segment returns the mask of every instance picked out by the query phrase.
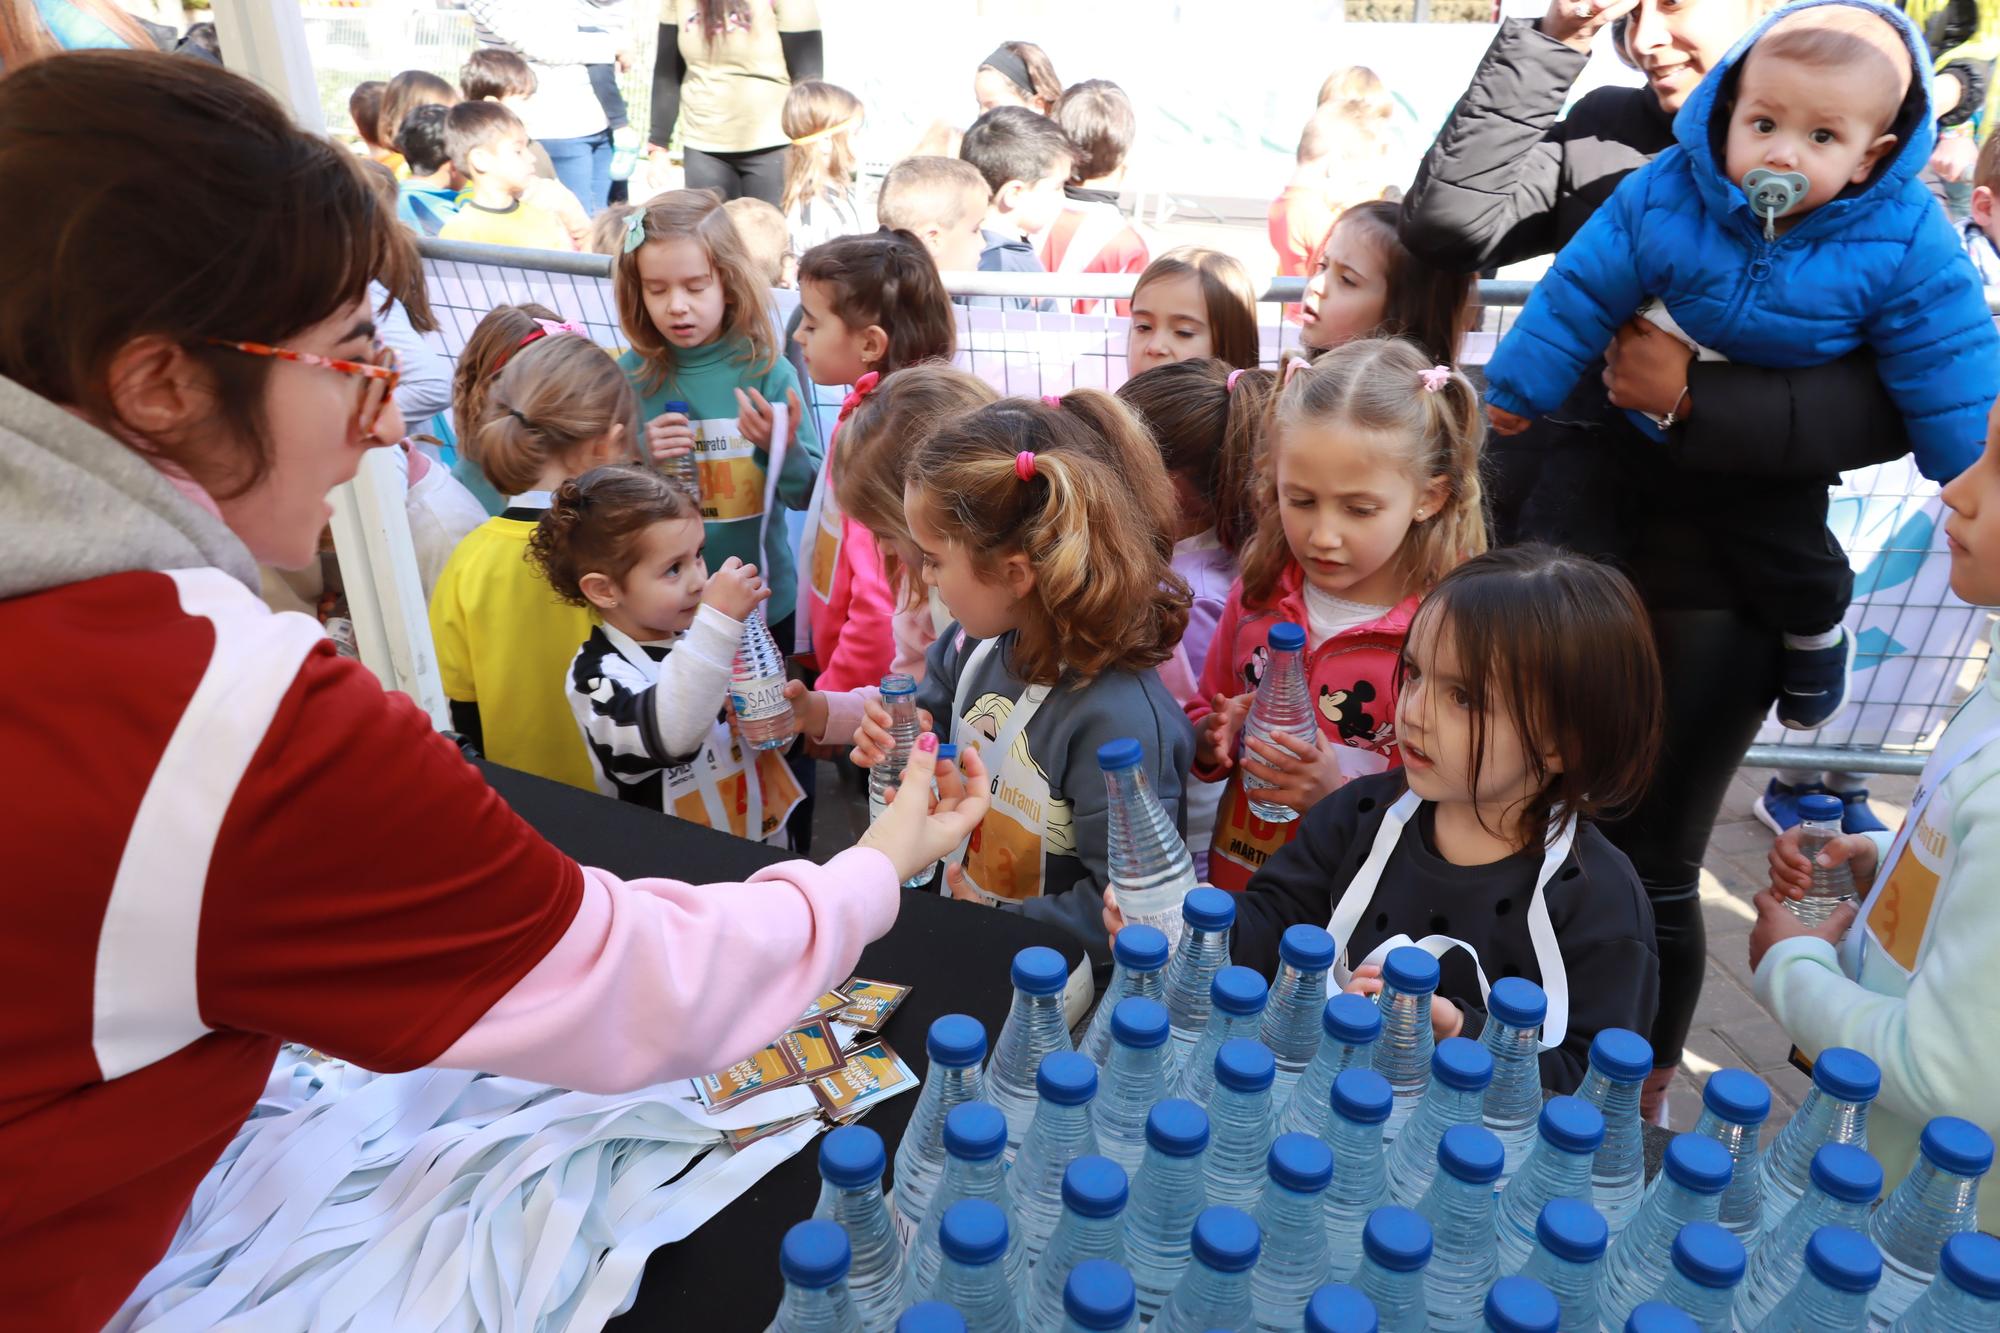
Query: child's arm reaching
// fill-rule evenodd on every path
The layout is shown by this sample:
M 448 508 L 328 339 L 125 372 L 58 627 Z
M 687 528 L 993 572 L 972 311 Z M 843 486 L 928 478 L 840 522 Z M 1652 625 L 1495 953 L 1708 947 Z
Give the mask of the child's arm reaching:
M 1374 789 L 1379 783 L 1351 784 L 1315 805 L 1301 819 L 1297 836 L 1271 856 L 1236 899 L 1237 913 L 1231 941 L 1232 961 L 1274 978 L 1279 965 L 1279 942 L 1286 928 L 1299 924 L 1328 925 L 1338 893 L 1346 887 L 1367 848 L 1357 847 L 1360 825 L 1357 788 Z

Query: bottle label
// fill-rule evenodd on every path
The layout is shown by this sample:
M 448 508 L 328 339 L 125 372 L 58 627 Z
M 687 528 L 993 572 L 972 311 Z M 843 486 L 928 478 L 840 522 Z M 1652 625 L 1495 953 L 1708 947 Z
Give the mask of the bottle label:
M 732 681 L 731 696 L 732 707 L 740 719 L 755 721 L 772 717 L 791 708 L 783 693 L 786 681 L 784 675 L 774 675 L 747 681 Z

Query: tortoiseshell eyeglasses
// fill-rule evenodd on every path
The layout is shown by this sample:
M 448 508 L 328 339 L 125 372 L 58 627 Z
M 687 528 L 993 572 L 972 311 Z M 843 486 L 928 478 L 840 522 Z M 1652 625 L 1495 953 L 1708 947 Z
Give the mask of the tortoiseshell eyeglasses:
M 395 351 L 382 343 L 375 343 L 366 360 L 333 358 L 260 343 L 209 338 L 211 344 L 254 356 L 281 359 L 363 379 L 358 423 L 363 436 L 375 438 L 375 430 L 400 379 L 400 371 Z

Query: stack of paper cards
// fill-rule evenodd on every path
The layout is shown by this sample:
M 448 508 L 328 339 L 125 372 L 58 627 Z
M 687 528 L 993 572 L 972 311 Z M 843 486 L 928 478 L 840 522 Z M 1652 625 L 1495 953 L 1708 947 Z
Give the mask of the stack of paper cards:
M 879 1102 L 918 1086 L 913 1072 L 878 1034 L 910 992 L 910 987 L 858 977 L 814 1000 L 791 1029 L 757 1054 L 722 1071 L 693 1080 L 695 1095 L 711 1115 L 777 1089 L 806 1084 L 825 1118 L 835 1123 L 851 1122 Z M 742 1147 L 797 1124 L 811 1113 L 780 1115 L 770 1121 L 725 1130 L 733 1146 Z

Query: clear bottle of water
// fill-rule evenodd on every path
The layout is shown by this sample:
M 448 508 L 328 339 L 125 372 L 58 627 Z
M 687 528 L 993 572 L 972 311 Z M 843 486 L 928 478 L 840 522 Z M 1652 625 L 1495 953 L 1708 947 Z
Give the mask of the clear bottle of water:
M 986 1200 L 1008 1213 L 1011 1227 L 1011 1207 L 1003 1155 L 1005 1139 L 1005 1119 L 988 1103 L 975 1101 L 952 1108 L 946 1118 L 944 1137 L 947 1159 L 938 1189 L 909 1249 L 906 1260 L 905 1293 L 916 1298 L 932 1298 L 942 1259 L 941 1224 L 953 1205 L 967 1199 Z M 1012 1281 L 1026 1276 L 1026 1255 L 1016 1235 L 1004 1265 Z
M 1558 1333 L 1560 1325 L 1560 1308 L 1554 1295 L 1546 1286 L 1530 1277 L 1516 1275 L 1499 1278 L 1488 1291 L 1484 1303 L 1484 1327 L 1492 1333 Z
M 1136 1287 L 1130 1275 L 1119 1263 L 1100 1259 L 1082 1261 L 1068 1275 L 1061 1295 L 1065 1321 L 1060 1327 L 1064 1333 L 1117 1333 L 1132 1326 L 1136 1309 Z
M 813 1217 L 840 1225 L 849 1238 L 851 1261 L 846 1281 L 864 1333 L 890 1333 L 904 1304 L 903 1251 L 881 1189 L 887 1156 L 878 1133 L 863 1125 L 846 1125 L 829 1132 L 822 1141 L 819 1157 L 822 1188 Z
M 1976 1229 L 1980 1180 L 1992 1165 L 1994 1141 L 1974 1123 L 1955 1117 L 1937 1117 L 1928 1122 L 1920 1135 L 1918 1158 L 1911 1170 L 1871 1218 L 1868 1229 L 1883 1258 L 1883 1275 L 1870 1309 L 1871 1322 L 1882 1327 L 1894 1322 L 1913 1302 L 1936 1273 L 1940 1251 L 1950 1236 Z
M 1278 1121 L 1279 1132 L 1297 1132 L 1326 1136 L 1332 1086 L 1337 1075 L 1350 1067 L 1372 1068 L 1371 1048 L 1381 1031 L 1381 1016 L 1374 1002 L 1362 995 L 1343 993 L 1328 998 L 1320 1013 L 1321 1037 L 1316 1054 L 1295 1083 L 1283 1106 Z
M 1306 1333 L 1378 1333 L 1379 1319 L 1372 1302 L 1355 1287 L 1342 1283 L 1328 1283 L 1314 1292 L 1306 1307 L 1304 1325 Z
M 1252 1210 L 1263 1188 L 1272 1133 L 1270 1090 L 1276 1065 L 1270 1051 L 1259 1041 L 1237 1038 L 1224 1043 L 1214 1059 L 1215 1085 L 1208 1107 L 1212 1137 L 1203 1164 L 1208 1204 Z
M 880 698 L 891 719 L 889 730 L 892 745 L 886 756 L 868 771 L 869 816 L 871 824 L 880 818 L 887 807 L 891 790 L 899 784 L 921 727 L 916 704 L 916 681 L 906 674 L 894 673 L 881 677 Z
M 1804 1270 L 1798 1281 L 1760 1328 L 1775 1333 L 1861 1333 L 1870 1326 L 1869 1300 L 1883 1273 L 1883 1264 L 1875 1245 L 1862 1233 L 1848 1228 L 1827 1226 L 1816 1230 L 1806 1244 Z
M 1011 966 L 1014 997 L 986 1070 L 986 1097 L 1007 1117 L 1009 1161 L 1018 1148 L 1037 1107 L 1037 1072 L 1044 1056 L 1054 1052 L 1074 1050 L 1064 1012 L 1063 994 L 1069 972 L 1061 953 L 1044 946 L 1031 946 L 1018 951 Z
M 1494 1187 L 1504 1161 L 1504 1150 L 1494 1134 L 1477 1124 L 1456 1124 L 1445 1131 L 1436 1150 L 1437 1174 L 1416 1209 L 1431 1225 L 1434 1247 L 1425 1277 L 1425 1298 L 1433 1330 L 1478 1330 L 1482 1315 L 1484 1294 L 1497 1276 L 1497 1261 L 1493 1242 L 1495 1201 Z
M 1716 1221 L 1721 1196 L 1729 1182 L 1731 1167 L 1728 1151 L 1711 1139 L 1687 1133 L 1675 1136 L 1666 1149 L 1662 1169 L 1647 1189 L 1629 1227 L 1615 1235 L 1605 1259 L 1599 1294 L 1600 1313 L 1607 1326 L 1620 1326 L 1634 1307 L 1651 1297 L 1666 1277 L 1672 1239 L 1689 1221 Z
M 1363 1260 L 1354 1284 L 1373 1305 L 1378 1316 L 1381 1333 L 1426 1333 L 1428 1326 L 1424 1272 L 1433 1254 L 1432 1226 L 1416 1211 L 1385 1204 L 1370 1215 L 1363 1233 Z
M 1286 929 L 1280 940 L 1280 967 L 1262 1018 L 1260 1038 L 1277 1059 L 1277 1073 L 1273 1087 L 1273 1105 L 1285 1107 L 1293 1087 L 1316 1055 L 1322 1037 L 1322 1015 L 1327 996 L 1327 977 L 1336 953 L 1332 936 L 1320 926 L 1299 923 Z
M 2000 1328 L 2000 1239 L 1976 1231 L 1954 1234 L 1941 1249 L 1938 1277 L 1893 1325 L 1897 1333 L 1989 1333 Z
M 780 1268 L 785 1288 L 778 1311 L 766 1333 L 860 1333 L 861 1327 L 845 1281 L 850 1261 L 848 1237 L 841 1227 L 829 1221 L 808 1220 L 796 1224 L 786 1232 L 780 1251 Z
M 1170 954 L 1167 936 L 1156 927 L 1128 924 L 1118 935 L 1113 944 L 1114 969 L 1111 981 L 1093 1013 L 1078 1050 L 1100 1067 L 1108 1060 L 1111 1046 L 1110 1019 L 1117 1003 L 1128 996 L 1137 995 L 1164 1002 L 1165 971 Z
M 953 1305 L 966 1320 L 968 1333 L 1016 1333 L 1019 1327 L 1015 1288 L 1010 1281 L 1005 1260 L 1011 1251 L 1008 1223 L 1004 1210 L 986 1199 L 965 1199 L 952 1204 L 945 1212 L 940 1230 L 942 1261 L 930 1298 Z
M 1766 1231 L 1775 1227 L 1797 1202 L 1806 1187 L 1812 1156 L 1825 1143 L 1849 1143 L 1864 1149 L 1868 1146 L 1866 1127 L 1868 1110 L 1880 1087 L 1880 1067 L 1859 1051 L 1837 1047 L 1824 1050 L 1814 1062 L 1812 1087 L 1798 1110 L 1761 1154 L 1759 1166 L 1763 1188 L 1763 1225 Z
M 925 1301 L 911 1306 L 905 1310 L 895 1324 L 895 1333 L 966 1333 L 966 1322 L 956 1309 L 941 1302 Z
M 1107 1157 L 1093 1155 L 1076 1158 L 1065 1171 L 1062 1187 L 1063 1214 L 1038 1261 L 1031 1268 L 1025 1305 L 1024 1328 L 1027 1333 L 1057 1333 L 1064 1320 L 1064 1287 L 1071 1270 L 1087 1260 L 1125 1261 L 1124 1217 L 1129 1192 L 1125 1171 Z
M 663 475 L 682 486 L 699 507 L 702 499 L 697 450 L 674 458 L 660 461 L 655 465 Z M 682 401 L 666 401 L 662 406 L 662 414 L 678 414 L 688 418 L 688 425 L 699 441 L 700 435 L 700 423 L 692 417 L 691 405 Z
M 1828 867 L 1819 865 L 1817 859 L 1828 843 L 1841 835 L 1844 806 L 1840 798 L 1830 794 L 1809 794 L 1799 798 L 1798 852 L 1812 865 L 1811 883 L 1802 899 L 1782 898 L 1783 904 L 1806 924 L 1816 926 L 1827 920 L 1840 902 L 1853 896 L 1854 888 L 1851 870 L 1845 865 Z
M 1155 1333 L 1205 1333 L 1209 1330 L 1235 1330 L 1251 1328 L 1252 1314 L 1251 1277 L 1262 1247 L 1257 1223 L 1247 1214 L 1230 1206 L 1209 1206 L 1197 1217 L 1191 1233 L 1191 1260 L 1151 1326 Z
M 933 1022 L 925 1038 L 929 1069 L 921 1085 L 919 1097 L 895 1156 L 892 1200 L 899 1237 L 906 1248 L 925 1215 L 945 1165 L 943 1132 L 946 1115 L 957 1105 L 984 1097 L 984 1081 L 981 1065 L 988 1049 L 984 1030 L 976 1020 L 963 1014 L 945 1014 Z
M 1825 1144 L 1813 1155 L 1807 1192 L 1780 1223 L 1766 1233 L 1752 1252 L 1744 1280 L 1737 1290 L 1734 1315 L 1740 1328 L 1753 1329 L 1760 1325 L 1803 1273 L 1805 1245 L 1814 1231 L 1829 1225 L 1865 1230 L 1870 1212 L 1883 1187 L 1884 1177 L 1881 1167 L 1866 1151 L 1849 1144 Z
M 1733 1299 L 1744 1274 L 1746 1259 L 1743 1245 L 1732 1232 L 1716 1223 L 1695 1222 L 1684 1225 L 1676 1236 L 1670 1253 L 1671 1270 L 1654 1296 L 1692 1316 L 1703 1333 L 1731 1333 Z
M 1254 1215 L 1265 1242 L 1250 1284 L 1255 1326 L 1266 1333 L 1296 1333 L 1313 1290 L 1325 1279 L 1330 1260 L 1324 1223 L 1323 1193 L 1332 1178 L 1333 1161 L 1330 1149 L 1319 1138 L 1298 1134 L 1278 1135 L 1268 1153 L 1268 1179 Z
M 1593 1205 L 1575 1198 L 1558 1196 L 1544 1206 L 1536 1223 L 1535 1244 L 1520 1273 L 1538 1280 L 1554 1294 L 1560 1308 L 1560 1333 L 1595 1333 L 1600 1328 L 1598 1294 L 1602 1260 L 1609 1241 L 1608 1229 Z
M 1597 1033 L 1589 1049 L 1588 1068 L 1576 1096 L 1596 1106 L 1604 1117 L 1605 1133 L 1593 1165 L 1592 1200 L 1615 1238 L 1631 1220 L 1646 1186 L 1643 1135 L 1638 1112 L 1642 1082 L 1652 1072 L 1653 1052 L 1647 1039 L 1626 1029 L 1606 1028 Z
M 1437 1147 L 1444 1133 L 1454 1125 L 1482 1123 L 1485 1096 L 1494 1073 L 1493 1059 L 1481 1044 L 1458 1036 L 1435 1044 L 1430 1083 L 1417 1109 L 1388 1151 L 1386 1168 L 1392 1202 L 1414 1207 L 1430 1187 L 1437 1165 Z
M 1215 974 L 1230 963 L 1230 937 L 1236 910 L 1231 894 L 1205 885 L 1190 892 L 1182 902 L 1183 931 L 1167 968 L 1163 997 L 1171 1018 L 1173 1048 L 1167 1061 L 1170 1073 L 1177 1072 L 1208 1025 L 1211 1006 L 1211 987 Z
M 1109 882 L 1120 911 L 1128 924 L 1145 924 L 1161 930 L 1172 943 L 1183 927 L 1182 902 L 1197 885 L 1193 861 L 1184 840 L 1152 791 L 1143 766 L 1144 751 L 1137 739 L 1123 738 L 1099 746 L 1097 757 L 1107 785 L 1107 865 Z
M 1364 1233 L 1369 1218 L 1389 1200 L 1382 1135 L 1394 1099 L 1386 1079 L 1371 1068 L 1359 1067 L 1344 1070 L 1334 1078 L 1325 1138 L 1334 1156 L 1335 1174 L 1325 1194 L 1325 1223 L 1329 1246 L 1329 1277 L 1337 1281 L 1350 1281 L 1362 1264 Z
M 1381 977 L 1383 985 L 1377 1001 L 1382 1017 L 1382 1034 L 1374 1046 L 1374 1068 L 1389 1081 L 1396 1102 L 1385 1130 L 1385 1141 L 1392 1143 L 1428 1088 L 1435 1042 L 1430 1005 L 1441 976 L 1437 960 L 1425 951 L 1410 945 L 1391 950 L 1383 960 Z
M 787 679 L 784 659 L 766 623 L 763 608 L 759 607 L 747 618 L 732 668 L 730 699 L 743 741 L 755 750 L 777 749 L 789 744 L 796 732 L 796 717 L 783 691 Z
M 1292 622 L 1277 622 L 1268 633 L 1269 658 L 1244 725 L 1244 755 L 1255 757 L 1247 742 L 1258 739 L 1283 748 L 1276 738 L 1284 734 L 1310 746 L 1318 737 L 1318 719 L 1312 705 L 1302 657 L 1306 642 L 1305 630 Z M 1260 800 L 1255 794 L 1273 785 L 1242 771 L 1242 785 L 1249 798 L 1250 813 L 1270 823 L 1286 823 L 1298 819 L 1298 812 L 1286 806 Z
M 1063 1179 L 1073 1160 L 1098 1153 L 1090 1106 L 1099 1085 L 1096 1066 L 1076 1052 L 1056 1051 L 1043 1057 L 1036 1078 L 1040 1101 L 1008 1175 L 1008 1188 L 1016 1227 L 1031 1266 L 1039 1258 L 1059 1220 L 1063 1205 Z
M 1733 1163 L 1732 1180 L 1722 1199 L 1718 1219 L 1749 1252 L 1755 1249 L 1763 1234 L 1763 1193 L 1759 1146 L 1760 1131 L 1770 1110 L 1770 1093 L 1764 1082 L 1744 1069 L 1723 1069 L 1711 1074 L 1703 1089 L 1703 1111 L 1692 1132 L 1714 1139 L 1729 1150 Z
M 1215 1087 L 1215 1058 L 1221 1047 L 1232 1039 L 1258 1039 L 1268 1000 L 1268 988 L 1262 976 L 1249 967 L 1231 965 L 1218 970 L 1211 983 L 1211 1005 L 1207 1026 L 1176 1078 L 1172 1094 L 1206 1106 Z
M 1503 977 L 1494 983 L 1487 998 L 1487 1019 L 1479 1039 L 1492 1059 L 1493 1075 L 1484 1095 L 1483 1123 L 1501 1139 L 1506 1155 L 1501 1184 L 1510 1181 L 1535 1143 L 1543 1092 L 1539 1060 L 1539 1032 L 1547 1012 L 1547 997 L 1541 987 L 1523 977 Z
M 1624 1333 L 1700 1333 L 1692 1318 L 1674 1307 L 1659 1301 L 1647 1301 L 1635 1308 L 1624 1324 Z
M 1167 1093 L 1164 1058 L 1169 1023 L 1164 1005 L 1135 995 L 1119 1002 L 1112 1019 L 1113 1046 L 1092 1105 L 1093 1127 L 1100 1150 L 1129 1173 L 1137 1170 L 1145 1149 L 1144 1132 L 1150 1108 Z
M 1538 1141 L 1513 1179 L 1502 1190 L 1496 1208 L 1496 1247 L 1500 1272 L 1521 1271 L 1537 1241 L 1539 1221 L 1551 1200 L 1566 1199 L 1591 1204 L 1593 1158 L 1604 1137 L 1604 1119 L 1596 1107 L 1574 1096 L 1556 1096 L 1543 1106 L 1538 1123 Z M 1606 1227 L 1599 1215 L 1597 1226 Z
M 1133 1183 L 1131 1204 L 1127 1207 L 1125 1240 L 1128 1266 L 1138 1287 L 1142 1319 L 1151 1320 L 1189 1262 L 1191 1229 L 1207 1203 L 1201 1161 L 1209 1141 L 1209 1120 L 1203 1109 L 1182 1099 L 1167 1099 L 1154 1104 L 1145 1122 L 1145 1155 Z

